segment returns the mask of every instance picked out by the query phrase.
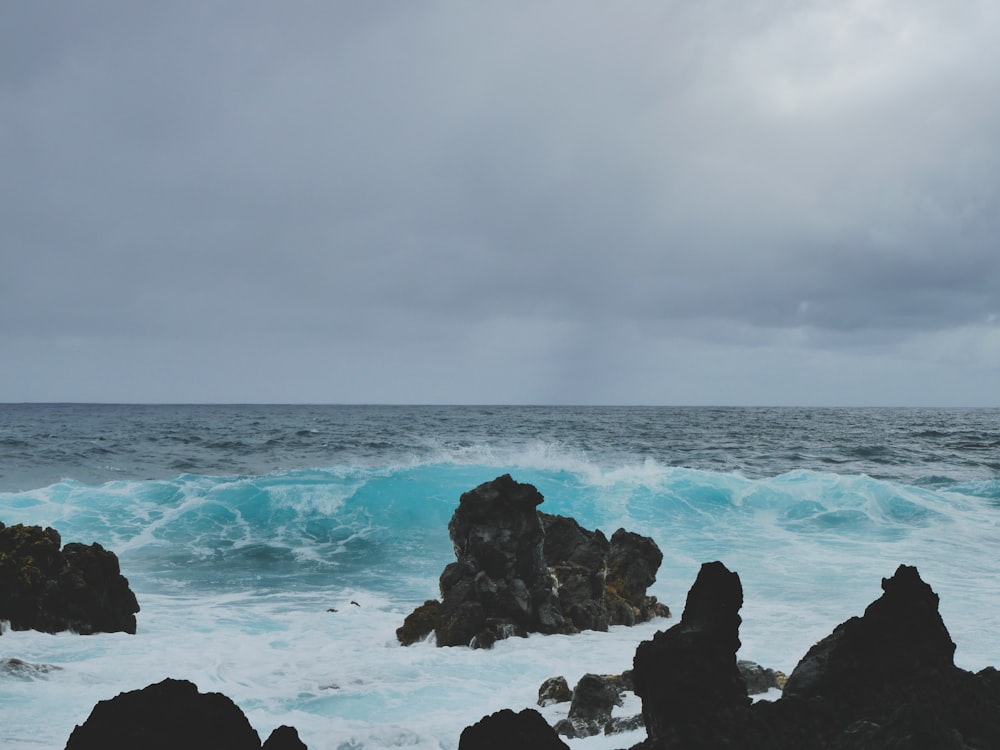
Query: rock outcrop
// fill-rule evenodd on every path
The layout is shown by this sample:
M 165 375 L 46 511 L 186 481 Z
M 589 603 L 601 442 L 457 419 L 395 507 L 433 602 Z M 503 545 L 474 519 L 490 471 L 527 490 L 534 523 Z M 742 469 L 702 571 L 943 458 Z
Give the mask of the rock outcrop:
M 262 746 L 262 750 L 307 750 L 307 746 L 300 740 L 297 730 L 292 726 L 282 725 L 274 729 Z
M 121 693 L 115 697 L 98 703 L 84 723 L 75 727 L 64 750 L 176 750 L 181 747 L 185 750 L 261 750 L 261 739 L 238 706 L 228 697 L 219 693 L 200 693 L 194 684 L 184 680 L 167 679 L 139 690 Z M 306 750 L 293 727 L 281 726 L 274 730 L 263 746 L 269 750 Z
M 535 750 L 570 750 L 559 737 L 540 714 L 533 709 L 525 709 L 518 713 L 508 709 L 503 709 L 464 729 L 459 740 L 458 750 L 510 750 L 514 747 Z
M 605 630 L 612 624 L 633 624 L 658 616 L 669 616 L 669 610 L 645 593 L 663 559 L 653 540 L 619 529 L 610 542 L 602 532 L 585 530 L 573 519 L 541 513 L 536 508 L 544 499 L 536 488 L 505 475 L 463 494 L 448 527 L 457 558 L 440 576 L 441 601 L 429 600 L 408 616 L 396 634 L 403 646 L 414 643 L 434 632 L 437 646 L 491 647 L 496 640 L 529 633 L 574 633 L 584 629 Z
M 974 674 L 953 665 L 955 646 L 940 616 L 937 596 L 914 567 L 900 565 L 893 576 L 882 580 L 883 595 L 867 607 L 863 616 L 850 618 L 808 651 L 787 679 L 781 704 L 804 707 L 797 713 L 775 705 L 774 715 L 791 714 L 789 724 L 800 732 L 805 727 L 815 727 L 820 737 L 839 747 L 937 747 L 1000 748 L 1000 691 L 993 668 Z M 906 737 L 939 737 L 939 744 L 906 745 Z
M 781 700 L 750 704 L 736 661 L 742 592 L 738 576 L 717 562 L 705 564 L 689 594 L 681 623 L 641 644 L 635 654 L 634 683 L 642 702 L 648 737 L 636 750 L 739 748 L 743 750 L 792 750 L 809 747 L 837 750 L 954 748 L 958 750 L 983 750 L 1000 747 L 1000 673 L 990 667 L 974 675 L 953 664 L 954 645 L 938 612 L 938 598 L 913 567 L 900 566 L 893 577 L 883 580 L 884 595 L 868 607 L 862 617 L 850 618 L 808 651 L 788 679 Z
M 741 583 L 737 574 L 726 569 L 720 561 L 703 565 L 689 593 L 680 622 L 669 630 L 656 633 L 652 640 L 640 643 L 634 658 L 633 679 L 636 694 L 642 699 L 642 712 L 648 737 L 642 748 L 668 748 L 703 749 L 744 748 L 750 716 L 750 700 L 736 663 L 736 653 L 741 644 L 738 635 L 743 595 Z
M 52 633 L 69 630 L 82 634 L 102 632 L 136 632 L 136 617 L 139 606 L 126 578 L 121 573 L 117 556 L 96 543 L 89 545 L 69 543 L 62 547 L 59 533 L 55 529 L 17 524 L 8 527 L 0 522 L 0 620 L 8 621 L 13 630 L 35 630 Z
M 758 688 L 768 687 L 772 679 L 780 683 L 781 676 L 752 663 L 737 663 L 743 594 L 739 576 L 718 562 L 704 563 L 690 592 L 679 624 L 638 645 L 631 677 L 635 693 L 640 696 L 647 739 L 632 750 L 802 750 L 993 750 L 1000 747 L 1000 672 L 990 666 L 974 674 L 953 665 L 955 646 L 938 612 L 938 597 L 914 567 L 900 565 L 893 576 L 882 581 L 883 595 L 866 609 L 863 616 L 850 618 L 810 649 L 785 682 L 783 695 L 778 701 L 750 703 L 744 676 L 764 679 Z M 556 725 L 572 737 L 593 731 L 588 723 L 563 720 Z M 594 689 L 597 700 L 590 700 L 597 712 L 605 711 L 610 693 Z M 604 732 L 639 726 L 628 719 L 606 722 Z

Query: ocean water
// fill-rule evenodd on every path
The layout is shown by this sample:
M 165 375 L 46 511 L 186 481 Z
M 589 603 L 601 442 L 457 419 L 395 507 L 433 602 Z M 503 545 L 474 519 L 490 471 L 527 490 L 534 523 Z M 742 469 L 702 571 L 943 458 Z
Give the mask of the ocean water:
M 54 526 L 66 541 L 97 542 L 116 552 L 141 606 L 137 634 L 61 635 L 6 631 L 0 637 L 0 657 L 53 667 L 33 673 L 0 671 L 0 747 L 17 750 L 60 747 L 97 701 L 170 677 L 190 679 L 203 691 L 223 691 L 241 707 L 264 738 L 277 724 L 293 724 L 311 749 L 456 748 L 462 728 L 501 708 L 533 706 L 542 680 L 561 673 L 573 684 L 585 672 L 615 673 L 630 667 L 636 645 L 671 620 L 572 636 L 537 636 L 500 642 L 492 651 L 398 645 L 393 634 L 411 608 L 437 594 L 437 577 L 453 556 L 446 526 L 461 493 L 504 472 L 536 486 L 546 498 L 541 510 L 568 515 L 609 534 L 620 526 L 654 537 L 665 557 L 652 593 L 679 613 L 701 562 L 719 559 L 741 575 L 745 595 L 740 656 L 789 673 L 807 648 L 880 595 L 880 581 L 901 563 L 914 564 L 940 596 L 942 615 L 957 645 L 956 663 L 971 670 L 1000 662 L 1000 410 L 476 407 L 0 405 L 0 521 Z M 587 750 L 630 746 L 644 735 L 570 741 Z M 544 710 L 553 721 L 566 707 Z

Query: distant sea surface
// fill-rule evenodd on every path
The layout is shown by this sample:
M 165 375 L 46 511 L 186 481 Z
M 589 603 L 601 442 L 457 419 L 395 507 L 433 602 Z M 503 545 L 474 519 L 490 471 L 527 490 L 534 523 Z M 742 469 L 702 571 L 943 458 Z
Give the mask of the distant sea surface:
M 740 656 L 789 673 L 809 646 L 880 595 L 880 581 L 902 563 L 915 565 L 938 594 L 961 667 L 977 670 L 1000 660 L 1000 409 L 837 409 L 765 408 L 134 405 L 0 404 L 0 522 L 53 526 L 65 541 L 98 542 L 116 552 L 141 606 L 137 634 L 53 635 L 6 630 L 0 637 L 0 657 L 55 667 L 35 673 L 0 669 L 0 748 L 60 748 L 97 701 L 174 676 L 232 697 L 263 737 L 279 724 L 294 724 L 311 750 L 377 748 L 456 748 L 461 728 L 500 708 L 533 706 L 541 680 L 562 673 L 572 684 L 586 672 L 615 673 L 630 667 L 636 644 L 672 624 L 668 619 L 603 633 L 511 639 L 488 651 L 398 645 L 393 633 L 413 606 L 438 595 L 437 577 L 454 555 L 446 526 L 461 493 L 504 473 L 535 485 L 546 498 L 541 510 L 575 517 L 583 525 L 610 533 L 621 527 L 653 537 L 665 555 L 651 592 L 679 613 L 701 562 L 718 559 L 740 574 L 745 592 Z M 573 748 L 622 748 L 643 739 L 641 731 L 626 737 L 573 740 Z

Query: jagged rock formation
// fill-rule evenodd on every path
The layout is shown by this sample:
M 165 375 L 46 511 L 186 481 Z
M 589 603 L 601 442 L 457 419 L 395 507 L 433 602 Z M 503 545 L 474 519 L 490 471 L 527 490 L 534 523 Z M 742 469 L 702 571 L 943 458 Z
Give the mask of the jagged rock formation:
M 634 750 L 689 750 L 735 748 L 746 750 L 797 750 L 801 748 L 918 750 L 931 748 L 977 750 L 1000 747 L 1000 673 L 990 667 L 976 674 L 954 667 L 954 646 L 938 612 L 938 598 L 913 567 L 900 566 L 892 578 L 882 580 L 883 596 L 868 607 L 863 617 L 850 618 L 809 651 L 789 677 L 781 700 L 750 705 L 736 662 L 742 591 L 738 576 L 717 562 L 704 565 L 690 593 L 680 624 L 640 645 L 633 660 L 636 691 L 641 697 L 648 738 Z
M 200 693 L 193 683 L 182 680 L 167 679 L 139 690 L 122 693 L 111 699 L 99 702 L 84 723 L 74 728 L 65 750 L 176 750 L 180 748 L 187 750 L 262 750 L 260 738 L 237 705 L 225 695 L 218 693 Z M 294 728 L 283 726 L 274 730 L 264 745 L 268 750 L 306 750 Z
M 292 726 L 282 725 L 274 729 L 262 746 L 262 750 L 307 750 L 307 746 L 300 740 L 297 730 Z
M 496 640 L 529 632 L 573 633 L 583 629 L 606 630 L 610 624 L 632 624 L 658 616 L 669 616 L 669 610 L 645 594 L 663 558 L 654 541 L 619 529 L 609 542 L 602 532 L 585 530 L 572 519 L 540 513 L 536 508 L 544 499 L 536 488 L 505 475 L 463 494 L 448 527 L 457 560 L 446 567 L 440 578 L 441 601 L 428 600 L 406 618 L 396 637 L 407 646 L 434 632 L 438 646 L 490 647 Z
M 688 595 L 681 622 L 637 647 L 632 675 L 635 692 L 641 697 L 647 739 L 632 750 L 802 750 L 993 750 L 1000 747 L 1000 671 L 990 666 L 974 674 L 953 665 L 954 644 L 938 612 L 938 598 L 913 567 L 901 565 L 892 577 L 882 581 L 883 595 L 866 609 L 863 616 L 850 618 L 808 651 L 787 680 L 781 700 L 750 703 L 743 674 L 757 675 L 756 664 L 737 666 L 742 588 L 738 575 L 718 562 L 704 563 Z M 618 719 L 605 725 L 605 732 L 623 725 Z
M 55 529 L 17 524 L 8 527 L 0 522 L 0 620 L 8 621 L 13 630 L 36 630 L 53 633 L 68 630 L 83 634 L 102 632 L 136 632 L 136 617 L 139 606 L 126 578 L 121 575 L 117 556 L 96 543 L 89 545 L 70 543 L 61 548 L 61 537 Z
M 726 569 L 721 562 L 705 563 L 688 594 L 685 608 L 679 623 L 668 630 L 656 633 L 653 639 L 640 644 L 634 658 L 633 679 L 636 693 L 642 700 L 642 712 L 648 736 L 642 748 L 715 748 L 744 748 L 751 702 L 736 664 L 736 653 L 741 645 L 738 636 L 743 595 L 738 575 Z

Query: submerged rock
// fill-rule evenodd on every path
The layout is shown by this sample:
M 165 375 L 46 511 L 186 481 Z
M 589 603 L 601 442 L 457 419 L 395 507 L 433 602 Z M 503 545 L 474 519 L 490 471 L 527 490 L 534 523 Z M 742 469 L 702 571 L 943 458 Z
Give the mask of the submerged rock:
M 457 559 L 440 576 L 441 601 L 428 600 L 407 617 L 396 636 L 403 645 L 415 643 L 434 631 L 437 646 L 467 646 L 487 648 L 499 639 L 531 633 L 575 633 L 582 629 L 606 630 L 610 624 L 630 624 L 657 616 L 669 616 L 669 610 L 644 594 L 663 558 L 653 540 L 620 529 L 609 541 L 602 532 L 585 530 L 573 519 L 541 513 L 536 508 L 544 499 L 536 488 L 503 475 L 463 494 L 448 527 Z M 608 588 L 609 576 L 616 588 Z
M 57 665 L 31 663 L 15 658 L 0 659 L 0 677 L 10 677 L 26 681 L 40 678 L 45 676 L 52 672 L 63 669 Z
M 990 668 L 974 675 L 953 665 L 955 646 L 938 611 L 939 599 L 913 566 L 900 565 L 893 576 L 882 580 L 883 595 L 867 607 L 862 617 L 851 617 L 808 651 L 787 679 L 783 698 L 809 708 L 800 713 L 825 738 L 847 748 L 853 741 L 859 747 L 965 747 L 979 749 L 1000 747 L 1000 691 Z M 907 744 L 907 738 L 924 736 L 941 738 L 939 744 Z
M 89 545 L 68 542 L 62 549 L 60 534 L 55 529 L 17 524 L 7 527 L 0 523 L 0 620 L 8 620 L 13 630 L 36 630 L 53 633 L 68 630 L 83 634 L 102 632 L 136 632 L 136 617 L 139 606 L 126 578 L 121 573 L 117 556 L 96 543 Z

